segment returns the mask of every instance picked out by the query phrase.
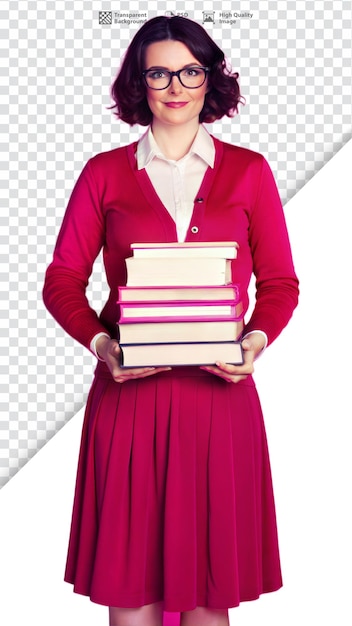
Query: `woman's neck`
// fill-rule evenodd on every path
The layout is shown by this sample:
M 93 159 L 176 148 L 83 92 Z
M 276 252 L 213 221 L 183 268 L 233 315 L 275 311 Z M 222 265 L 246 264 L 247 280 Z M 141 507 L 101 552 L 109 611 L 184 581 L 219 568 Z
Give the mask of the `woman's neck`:
M 181 126 L 163 125 L 155 121 L 152 124 L 152 131 L 156 142 L 166 158 L 177 161 L 184 157 L 188 153 L 198 131 L 199 127 L 199 122 Z

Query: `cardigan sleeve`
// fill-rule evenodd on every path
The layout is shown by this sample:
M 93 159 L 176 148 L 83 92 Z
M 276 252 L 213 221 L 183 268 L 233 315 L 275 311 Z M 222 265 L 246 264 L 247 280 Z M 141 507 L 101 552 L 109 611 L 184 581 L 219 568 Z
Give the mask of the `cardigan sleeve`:
M 89 159 L 80 175 L 70 197 L 54 251 L 53 259 L 46 272 L 43 290 L 43 299 L 46 307 L 59 324 L 73 337 L 89 349 L 92 338 L 98 333 L 107 331 L 100 321 L 96 312 L 90 307 L 86 294 L 86 290 L 93 266 L 94 261 L 103 245 L 105 237 L 104 217 L 102 213 L 97 185 L 93 175 L 93 168 Z
M 249 241 L 253 262 L 253 270 L 256 280 L 256 300 L 252 315 L 245 327 L 243 334 L 259 329 L 265 332 L 268 338 L 268 344 L 272 343 L 289 321 L 298 302 L 299 289 L 297 277 L 295 273 L 288 234 L 283 209 L 275 181 L 267 161 L 262 157 L 262 164 L 258 187 L 249 220 Z

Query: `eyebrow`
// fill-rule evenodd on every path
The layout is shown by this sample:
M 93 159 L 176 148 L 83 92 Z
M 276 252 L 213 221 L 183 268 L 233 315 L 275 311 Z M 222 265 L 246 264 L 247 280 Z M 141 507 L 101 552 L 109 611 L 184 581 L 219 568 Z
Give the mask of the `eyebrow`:
M 190 63 L 185 65 L 181 68 L 180 68 L 181 70 L 184 69 L 195 67 L 204 67 L 202 66 L 196 62 L 194 63 Z M 172 72 L 170 71 L 173 71 L 164 66 L 158 65 L 156 65 L 151 67 L 147 69 L 149 70 L 161 69 Z

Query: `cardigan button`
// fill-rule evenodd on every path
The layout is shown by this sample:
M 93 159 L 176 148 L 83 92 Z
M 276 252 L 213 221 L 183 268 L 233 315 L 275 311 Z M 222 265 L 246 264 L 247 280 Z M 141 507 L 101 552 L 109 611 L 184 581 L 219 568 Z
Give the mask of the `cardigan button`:
M 193 226 L 191 229 L 191 232 L 194 234 L 198 233 L 199 230 L 197 226 Z
M 205 200 L 201 197 L 199 197 L 195 199 L 195 202 L 199 203 L 203 203 L 204 201 Z

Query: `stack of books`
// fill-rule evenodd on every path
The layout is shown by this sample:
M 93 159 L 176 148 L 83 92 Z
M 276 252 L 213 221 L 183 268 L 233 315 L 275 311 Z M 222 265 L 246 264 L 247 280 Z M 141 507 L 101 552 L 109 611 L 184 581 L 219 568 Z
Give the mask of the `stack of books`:
M 120 321 L 119 325 L 123 367 L 194 365 L 208 365 L 220 361 L 236 364 L 243 363 L 242 347 L 238 338 L 242 330 L 243 306 L 240 300 L 238 285 L 232 283 L 231 264 L 237 255 L 238 244 L 234 242 L 138 243 L 131 245 L 133 256 L 126 259 L 127 273 L 127 285 L 119 288 Z

